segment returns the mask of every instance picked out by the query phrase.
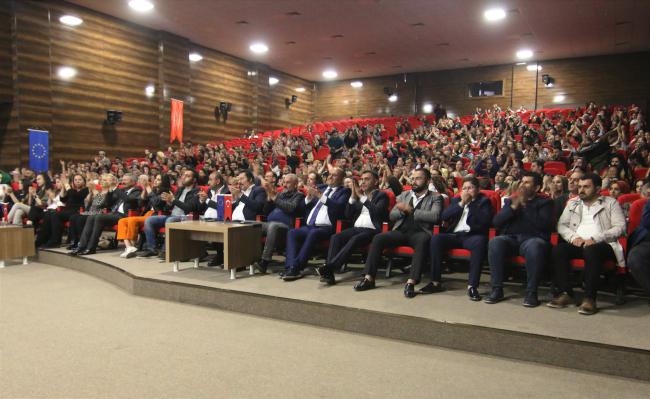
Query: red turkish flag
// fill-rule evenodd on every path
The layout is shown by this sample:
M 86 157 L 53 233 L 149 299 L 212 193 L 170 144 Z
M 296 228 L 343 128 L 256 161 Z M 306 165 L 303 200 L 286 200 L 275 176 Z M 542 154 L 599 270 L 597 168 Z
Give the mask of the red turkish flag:
M 183 101 L 171 99 L 171 116 L 170 123 L 171 127 L 170 136 L 170 144 L 176 139 L 181 143 L 183 142 Z

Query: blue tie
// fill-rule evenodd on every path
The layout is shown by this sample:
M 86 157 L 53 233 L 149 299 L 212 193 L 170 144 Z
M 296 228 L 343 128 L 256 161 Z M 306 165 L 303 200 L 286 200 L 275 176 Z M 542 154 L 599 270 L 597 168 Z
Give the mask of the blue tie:
M 323 204 L 319 199 L 318 202 L 312 213 L 308 223 L 309 226 L 314 226 L 317 218 L 317 216 Z M 329 186 L 325 191 L 323 195 L 326 197 L 330 190 Z

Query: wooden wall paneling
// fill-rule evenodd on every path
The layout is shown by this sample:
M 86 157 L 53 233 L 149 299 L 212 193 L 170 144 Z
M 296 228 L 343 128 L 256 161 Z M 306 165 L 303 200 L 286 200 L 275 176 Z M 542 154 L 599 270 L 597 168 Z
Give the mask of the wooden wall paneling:
M 257 76 L 256 95 L 257 119 L 256 130 L 261 133 L 271 130 L 271 87 L 269 84 L 269 77 L 274 76 L 269 68 L 263 65 L 256 65 Z
M 279 83 L 269 88 L 270 120 L 269 129 L 274 130 L 307 124 L 313 120 L 314 94 L 314 86 L 311 82 L 277 71 L 271 71 L 271 74 L 279 79 Z M 297 102 L 287 108 L 285 104 L 285 99 L 290 98 L 295 94 L 298 98 Z M 305 92 L 299 92 L 295 90 L 300 87 L 304 88 Z
M 317 100 L 315 106 L 316 119 L 323 120 L 345 119 L 351 117 L 360 118 L 380 116 L 414 114 L 416 82 L 417 74 L 407 74 L 405 83 L 403 75 L 398 75 L 358 79 L 364 86 L 360 88 L 355 88 L 350 85 L 352 80 L 332 82 L 317 82 Z M 385 86 L 398 95 L 398 101 L 392 103 L 388 101 L 388 97 L 384 92 Z
M 239 137 L 247 130 L 253 128 L 253 109 L 255 77 L 248 74 L 252 69 L 248 63 L 213 50 L 204 48 L 199 50 L 204 59 L 190 64 L 191 74 L 192 121 L 193 140 L 203 143 L 218 141 L 228 137 Z M 232 104 L 226 123 L 221 116 L 217 121 L 213 110 L 219 106 L 219 102 L 227 102 Z
M 50 34 L 49 11 L 46 4 L 28 1 L 14 1 L 14 7 L 15 16 L 14 57 L 15 72 L 14 79 L 14 94 L 16 101 L 17 110 L 16 114 L 20 153 L 20 164 L 28 165 L 29 154 L 27 128 L 39 128 L 52 131 L 52 106 L 50 48 Z
M 191 106 L 190 90 L 191 72 L 189 64 L 189 52 L 190 44 L 189 40 L 167 32 L 159 31 L 159 57 L 158 61 L 159 71 L 159 81 L 162 87 L 162 92 L 159 97 L 159 126 L 160 136 L 159 145 L 163 148 L 169 147 L 171 104 L 171 98 L 183 100 L 184 141 L 192 140 L 191 121 Z
M 11 169 L 20 163 L 20 154 L 18 132 L 16 124 L 16 105 L 14 101 L 13 62 L 13 23 L 12 2 L 9 0 L 0 0 L 0 168 Z

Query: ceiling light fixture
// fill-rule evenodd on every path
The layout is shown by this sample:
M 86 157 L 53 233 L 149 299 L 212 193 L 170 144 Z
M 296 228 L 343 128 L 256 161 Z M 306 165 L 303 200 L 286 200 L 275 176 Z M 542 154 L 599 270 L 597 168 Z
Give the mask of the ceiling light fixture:
M 323 77 L 327 79 L 333 79 L 337 77 L 338 75 L 338 73 L 334 70 L 325 70 L 322 74 Z
M 358 88 L 363 87 L 363 83 L 360 81 L 354 81 L 350 83 L 351 86 L 355 88 Z
M 147 12 L 151 11 L 154 7 L 153 3 L 152 3 L 148 0 L 130 0 L 129 2 L 129 6 L 136 11 L 141 12 Z
M 249 48 L 253 53 L 260 54 L 266 53 L 269 49 L 267 45 L 263 43 L 254 43 L 249 46 Z
M 489 22 L 494 22 L 499 21 L 505 19 L 506 15 L 506 13 L 504 9 L 500 8 L 491 8 L 493 9 L 489 9 L 484 12 L 484 19 Z
M 203 58 L 201 54 L 194 52 L 189 54 L 189 60 L 192 62 L 197 62 L 202 60 Z
M 145 91 L 146 96 L 149 97 L 153 97 L 155 93 L 155 87 L 153 84 L 149 84 L 151 85 L 146 86 Z
M 397 94 L 393 94 L 389 96 L 388 99 L 389 102 L 395 102 L 399 99 L 398 98 Z
M 64 15 L 59 18 L 60 22 L 66 25 L 71 26 L 77 26 L 83 23 L 82 19 L 78 17 L 70 15 Z
M 559 103 L 564 102 L 566 98 L 564 94 L 558 94 L 553 97 L 553 102 L 555 103 Z
M 514 65 L 522 66 L 520 65 L 525 65 L 528 63 L 524 62 L 518 62 Z
M 433 105 L 429 103 L 425 104 L 424 104 L 422 108 L 423 112 L 429 114 L 427 113 L 431 113 L 433 110 Z
M 526 69 L 529 71 L 540 71 L 542 70 L 542 66 L 535 64 L 529 64 L 531 65 L 527 65 Z
M 279 84 L 279 79 L 275 77 L 269 77 L 269 85 L 271 85 L 272 86 L 277 84 L 278 82 Z
M 305 92 L 305 88 L 303 87 L 299 87 L 295 89 L 295 91 L 300 92 Z
M 71 79 L 76 76 L 77 72 L 78 71 L 74 68 L 67 66 L 63 66 L 58 69 L 57 74 L 61 79 L 65 79 L 66 80 Z
M 533 55 L 533 51 L 529 49 L 523 49 L 518 51 L 517 50 L 516 55 L 517 59 L 528 59 L 532 57 Z

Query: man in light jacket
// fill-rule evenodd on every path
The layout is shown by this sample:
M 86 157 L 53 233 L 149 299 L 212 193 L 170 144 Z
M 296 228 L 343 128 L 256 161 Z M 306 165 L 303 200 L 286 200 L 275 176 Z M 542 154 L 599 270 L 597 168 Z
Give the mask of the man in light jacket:
M 569 283 L 570 259 L 584 259 L 585 296 L 578 310 L 579 314 L 590 315 L 597 312 L 596 295 L 600 274 L 606 261 L 615 260 L 621 268 L 625 266 L 622 247 L 617 240 L 625 234 L 626 224 L 622 209 L 616 199 L 599 195 L 602 183 L 600 176 L 589 172 L 581 178 L 578 185 L 579 198 L 568 202 L 558 222 L 558 233 L 565 240 L 553 248 L 552 255 L 554 278 L 554 283 L 560 293 L 547 306 L 554 308 L 563 308 L 573 302 L 571 287 Z

